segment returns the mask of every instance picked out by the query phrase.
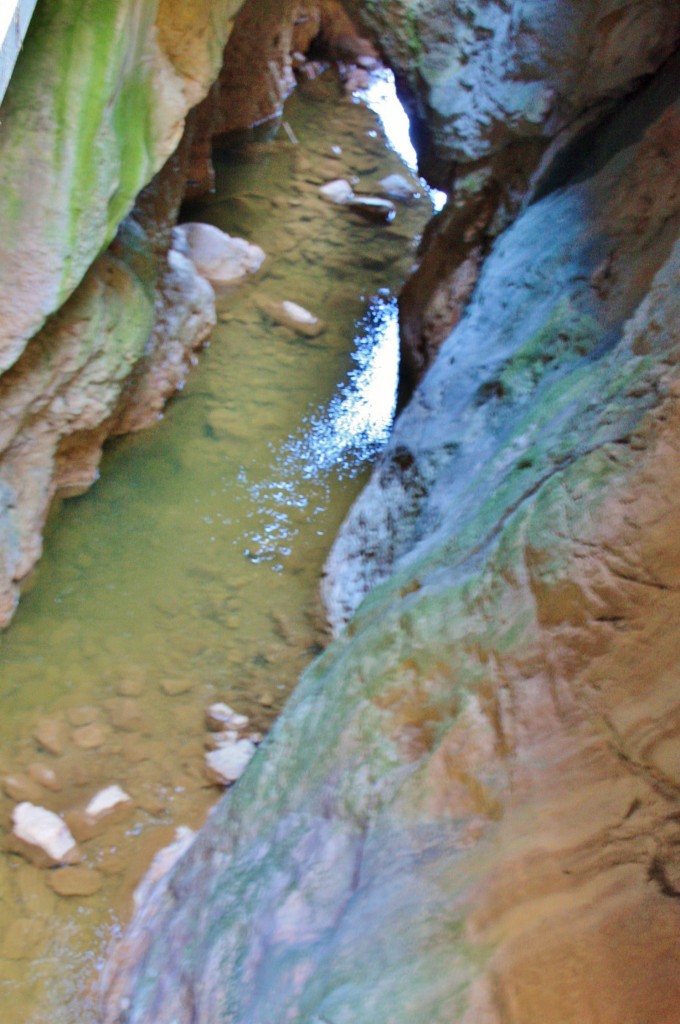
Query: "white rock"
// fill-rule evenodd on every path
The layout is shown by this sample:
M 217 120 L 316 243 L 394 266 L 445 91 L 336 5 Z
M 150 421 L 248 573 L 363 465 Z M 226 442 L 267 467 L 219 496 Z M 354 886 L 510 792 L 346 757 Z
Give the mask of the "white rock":
M 256 750 L 256 745 L 247 739 L 240 739 L 235 742 L 227 743 L 205 754 L 206 774 L 210 780 L 220 785 L 228 785 L 236 781 L 242 774 Z
M 348 204 L 349 208 L 363 217 L 367 220 L 378 223 L 390 223 L 394 218 L 396 214 L 396 209 L 393 203 L 389 200 L 376 197 L 362 197 L 354 197 Z
M 259 270 L 265 258 L 265 253 L 260 247 L 240 238 L 233 237 L 210 224 L 196 222 L 179 225 L 173 229 L 173 244 L 178 251 L 191 259 L 199 273 L 215 286 L 239 284 L 250 274 Z
M 392 199 L 407 203 L 412 202 L 420 197 L 421 193 L 414 189 L 410 182 L 403 176 L 397 173 L 388 175 L 379 182 L 382 193 Z
M 354 195 L 352 187 L 348 181 L 344 179 L 337 179 L 327 183 L 320 187 L 319 194 L 326 201 L 334 204 L 343 205 L 352 199 Z
M 325 330 L 325 323 L 312 313 L 299 305 L 289 300 L 275 301 L 262 296 L 257 299 L 257 304 L 261 311 L 276 322 L 308 337 L 316 337 Z
M 122 804 L 130 802 L 131 798 L 120 786 L 114 784 L 97 793 L 89 802 L 85 809 L 85 813 L 92 818 L 97 818 L 107 813 Z
M 223 731 L 232 724 L 236 712 L 228 705 L 222 702 L 215 702 L 206 709 L 206 723 L 208 728 L 214 731 Z
M 79 852 L 74 838 L 64 821 L 57 815 L 47 809 L 27 802 L 17 804 L 12 813 L 13 833 L 19 839 L 40 849 L 56 863 L 71 863 L 79 858 Z

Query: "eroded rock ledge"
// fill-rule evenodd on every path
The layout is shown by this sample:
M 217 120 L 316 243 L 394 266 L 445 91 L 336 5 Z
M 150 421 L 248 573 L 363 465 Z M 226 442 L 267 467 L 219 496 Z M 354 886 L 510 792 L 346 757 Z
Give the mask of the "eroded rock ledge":
M 653 1021 L 674 1024 L 680 1011 L 680 832 L 677 819 L 680 761 L 677 616 L 680 610 L 679 447 L 680 104 L 676 61 L 602 126 L 593 160 L 530 205 L 492 245 L 470 302 L 396 426 L 392 442 L 330 555 L 327 595 L 340 637 L 305 674 L 285 712 L 241 779 L 175 869 L 151 894 L 107 969 L 102 1021 L 165 1024 L 268 1021 L 502 1024 Z

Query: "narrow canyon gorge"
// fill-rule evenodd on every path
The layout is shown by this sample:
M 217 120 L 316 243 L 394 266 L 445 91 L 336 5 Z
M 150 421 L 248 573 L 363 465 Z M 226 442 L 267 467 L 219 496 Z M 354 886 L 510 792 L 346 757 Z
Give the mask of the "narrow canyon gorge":
M 0 938 L 0 989 L 12 999 L 29 948 L 54 913 L 55 880 L 107 874 L 86 850 L 86 868 L 54 853 L 46 870 L 17 833 L 18 808 L 43 801 L 70 823 L 64 785 L 55 789 L 65 742 L 59 728 L 90 745 L 91 768 L 77 770 L 104 785 L 103 763 L 144 775 L 176 795 L 171 822 L 151 789 L 131 793 L 139 812 L 164 823 L 163 842 L 184 831 L 131 897 L 139 875 L 126 874 L 125 907 L 113 926 L 97 919 L 100 946 L 90 953 L 86 994 L 60 1017 L 47 1001 L 16 1019 L 124 1024 L 675 1024 L 680 1015 L 680 9 L 676 0 L 39 0 L 0 111 L 0 689 L 7 751 L 1 753 L 0 920 L 20 917 L 22 930 Z M 182 463 L 236 459 L 241 471 L 222 468 L 224 492 L 242 486 L 248 448 L 272 449 L 273 394 L 302 395 L 297 358 L 319 379 L 354 358 L 330 340 L 398 320 L 398 416 L 369 444 L 372 470 L 347 487 L 348 512 L 333 522 L 332 539 L 313 520 L 323 503 L 316 490 L 301 496 L 282 471 L 268 485 L 278 511 L 283 491 L 294 492 L 296 531 L 303 519 L 317 531 L 291 556 L 279 517 L 231 544 L 248 565 L 268 562 L 270 577 L 311 575 L 310 590 L 295 613 L 287 591 L 217 574 L 222 548 L 208 549 L 229 506 L 219 493 L 203 515 L 207 536 L 176 529 L 170 559 L 204 586 L 198 598 L 169 573 L 143 597 L 163 628 L 89 643 L 107 715 L 67 704 L 72 682 L 45 667 L 46 633 L 26 634 L 21 611 L 46 586 L 51 524 L 80 507 L 82 529 L 99 514 L 76 504 L 107 467 L 140 464 L 142 504 L 116 503 L 111 554 L 84 553 L 106 602 L 110 565 L 157 502 L 182 507 Z M 202 772 L 202 734 L 184 700 L 192 686 L 202 699 L 235 698 L 226 745 L 248 754 L 218 802 Z M 398 163 L 384 163 L 379 129 L 363 119 L 370 88 L 392 76 L 408 117 L 420 174 Z M 166 402 L 190 423 L 193 379 L 208 404 L 185 455 L 164 432 Z M 127 462 L 119 439 L 142 430 L 166 446 L 168 461 L 144 446 Z M 151 539 L 134 568 L 141 581 L 160 558 Z M 35 649 L 15 675 L 12 636 Z M 57 722 L 46 692 L 66 692 L 65 718 Z M 209 720 L 208 759 L 219 751 L 218 726 Z M 210 375 L 232 378 L 243 408 Z M 162 639 L 183 632 L 182 661 Z M 248 655 L 230 648 L 227 634 L 241 633 Z M 146 869 L 161 840 L 134 856 Z M 278 363 L 262 363 L 263 349 L 276 348 Z M 79 559 L 77 510 L 71 551 Z

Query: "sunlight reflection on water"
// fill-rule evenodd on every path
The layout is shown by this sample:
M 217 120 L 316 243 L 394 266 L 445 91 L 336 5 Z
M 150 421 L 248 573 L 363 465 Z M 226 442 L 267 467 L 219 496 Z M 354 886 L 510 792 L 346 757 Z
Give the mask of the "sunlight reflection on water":
M 388 300 L 374 299 L 359 325 L 352 357 L 357 365 L 348 375 L 347 381 L 341 385 L 326 409 L 321 409 L 305 419 L 306 428 L 301 438 L 291 440 L 281 453 L 286 462 L 296 465 L 304 478 L 310 479 L 334 469 L 342 476 L 356 472 L 357 468 L 374 457 L 387 441 L 391 427 L 396 404 L 399 347 L 397 302 L 393 297 Z
M 389 144 L 411 170 L 417 173 L 417 155 L 411 141 L 409 129 L 409 120 L 405 110 L 398 98 L 393 72 L 387 68 L 373 74 L 367 89 L 355 91 L 355 97 L 369 107 L 380 119 Z M 439 212 L 445 205 L 447 198 L 446 193 L 430 187 L 423 181 L 423 187 L 432 202 L 435 212 Z
M 371 462 L 388 441 L 396 406 L 399 354 L 398 309 L 396 297 L 378 297 L 372 300 L 365 315 L 359 323 L 352 358 L 356 364 L 328 404 L 305 417 L 298 436 L 292 436 L 276 455 L 276 478 L 248 486 L 250 497 L 258 509 L 252 515 L 260 524 L 260 529 L 247 534 L 249 546 L 244 553 L 253 562 L 274 562 L 272 567 L 279 572 L 284 567 L 279 559 L 289 556 L 291 539 L 298 533 L 290 513 L 305 510 L 309 519 L 324 507 L 327 499 L 322 497 L 328 475 L 334 472 L 338 478 L 353 476 Z M 309 507 L 311 503 L 298 486 L 301 480 L 317 482 L 319 493 L 318 508 Z M 247 486 L 247 477 L 243 469 L 239 481 Z

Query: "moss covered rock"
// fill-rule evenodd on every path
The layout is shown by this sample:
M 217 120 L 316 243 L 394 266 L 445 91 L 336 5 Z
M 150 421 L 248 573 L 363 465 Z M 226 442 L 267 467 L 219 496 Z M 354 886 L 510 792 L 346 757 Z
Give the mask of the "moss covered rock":
M 10 367 L 48 316 L 65 302 L 100 252 L 108 245 L 139 193 L 178 146 L 188 110 L 203 97 L 218 72 L 232 17 L 241 5 L 237 0 L 196 0 L 180 5 L 148 0 L 63 0 L 39 4 L 2 107 L 0 217 L 0 370 Z

